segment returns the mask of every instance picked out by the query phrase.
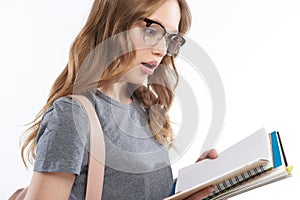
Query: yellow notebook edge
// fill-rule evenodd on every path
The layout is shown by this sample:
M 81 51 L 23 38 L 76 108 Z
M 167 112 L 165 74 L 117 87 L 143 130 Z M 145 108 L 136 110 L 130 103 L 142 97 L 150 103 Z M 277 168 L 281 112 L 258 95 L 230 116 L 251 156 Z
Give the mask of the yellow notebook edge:
M 294 166 L 292 165 L 290 165 L 286 167 L 286 172 L 291 175 L 292 175 L 292 173 Z

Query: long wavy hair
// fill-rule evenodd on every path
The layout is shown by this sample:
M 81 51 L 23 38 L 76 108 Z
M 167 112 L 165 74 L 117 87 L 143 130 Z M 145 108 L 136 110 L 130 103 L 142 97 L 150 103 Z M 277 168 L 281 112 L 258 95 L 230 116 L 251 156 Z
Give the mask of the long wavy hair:
M 137 20 L 150 15 L 158 9 L 165 0 L 95 0 L 86 23 L 74 41 L 70 50 L 68 63 L 54 83 L 51 89 L 46 103 L 37 115 L 21 138 L 22 143 L 21 148 L 21 153 L 24 164 L 27 166 L 27 160 L 31 165 L 36 157 L 35 151 L 36 149 L 36 139 L 43 115 L 46 111 L 53 103 L 58 98 L 75 93 L 81 93 L 88 90 L 107 87 L 119 80 L 129 69 L 129 64 L 135 57 L 135 53 L 133 45 L 127 32 L 130 28 Z M 154 138 L 162 144 L 169 146 L 173 141 L 173 133 L 170 120 L 167 114 L 174 98 L 174 90 L 178 82 L 178 74 L 174 62 L 174 57 L 165 56 L 161 62 L 162 67 L 158 67 L 152 75 L 148 77 L 148 83 L 142 86 L 138 86 L 130 84 L 131 94 L 135 98 L 141 103 L 149 114 L 149 124 Z M 191 13 L 185 0 L 176 0 L 179 4 L 181 15 L 179 26 L 179 33 L 184 34 L 189 30 L 191 23 Z

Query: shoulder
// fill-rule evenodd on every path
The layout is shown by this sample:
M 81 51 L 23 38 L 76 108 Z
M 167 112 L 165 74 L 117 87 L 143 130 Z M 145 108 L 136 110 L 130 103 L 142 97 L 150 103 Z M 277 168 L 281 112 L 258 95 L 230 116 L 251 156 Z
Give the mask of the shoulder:
M 87 118 L 86 112 L 85 111 L 81 105 L 76 99 L 72 99 L 71 97 L 61 97 L 54 101 L 54 102 L 47 110 L 45 113 L 43 119 L 44 117 L 43 121 L 47 119 L 56 119 L 61 121 L 59 122 L 64 122 L 78 118 L 84 119 Z
M 37 140 L 46 133 L 58 134 L 61 136 L 67 136 L 72 134 L 77 133 L 86 135 L 85 132 L 89 131 L 88 119 L 85 111 L 77 100 L 73 99 L 70 97 L 60 97 L 48 108 L 43 117 L 39 131 Z
M 81 105 L 77 100 L 70 97 L 65 96 L 59 98 L 53 102 L 52 107 L 51 105 L 45 113 L 45 116 L 51 114 L 67 115 L 74 114 L 79 115 L 85 115 L 85 112 Z

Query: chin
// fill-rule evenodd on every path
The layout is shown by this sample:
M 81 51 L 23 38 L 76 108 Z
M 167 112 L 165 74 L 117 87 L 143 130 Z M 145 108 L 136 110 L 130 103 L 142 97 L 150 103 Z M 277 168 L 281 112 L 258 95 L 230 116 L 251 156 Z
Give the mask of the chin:
M 143 85 L 147 84 L 148 79 L 147 78 L 149 77 L 142 78 L 144 77 L 139 77 L 141 78 L 129 81 L 130 84 L 139 85 Z

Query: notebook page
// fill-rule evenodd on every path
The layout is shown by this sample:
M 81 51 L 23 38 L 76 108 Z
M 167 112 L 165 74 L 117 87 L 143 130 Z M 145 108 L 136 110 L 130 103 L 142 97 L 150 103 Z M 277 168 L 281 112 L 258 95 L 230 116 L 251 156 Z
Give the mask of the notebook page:
M 186 167 L 179 170 L 177 183 L 176 188 L 176 192 L 180 191 L 184 191 L 199 185 L 209 185 L 209 183 L 215 183 L 216 180 L 220 182 L 225 181 L 228 177 L 230 175 L 253 168 L 259 166 L 262 162 L 259 161 L 272 161 L 269 137 L 264 128 L 262 128 L 249 136 L 220 153 L 218 158 L 213 160 L 208 159 L 194 164 Z

